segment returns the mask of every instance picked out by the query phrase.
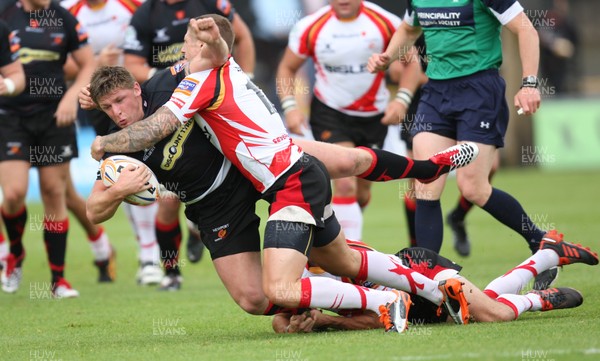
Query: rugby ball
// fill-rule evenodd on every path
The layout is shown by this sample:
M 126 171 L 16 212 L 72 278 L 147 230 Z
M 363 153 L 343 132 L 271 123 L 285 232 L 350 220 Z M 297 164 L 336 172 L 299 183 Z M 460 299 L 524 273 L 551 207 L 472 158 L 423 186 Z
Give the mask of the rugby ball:
M 122 170 L 127 168 L 130 164 L 136 167 L 144 167 L 150 171 L 151 175 L 149 182 L 152 186 L 148 189 L 128 196 L 123 200 L 127 203 L 140 206 L 149 205 L 153 203 L 160 198 L 160 185 L 154 173 L 143 163 L 137 159 L 122 155 L 116 155 L 104 159 L 100 166 L 100 173 L 103 184 L 107 187 L 114 185 L 117 181 Z

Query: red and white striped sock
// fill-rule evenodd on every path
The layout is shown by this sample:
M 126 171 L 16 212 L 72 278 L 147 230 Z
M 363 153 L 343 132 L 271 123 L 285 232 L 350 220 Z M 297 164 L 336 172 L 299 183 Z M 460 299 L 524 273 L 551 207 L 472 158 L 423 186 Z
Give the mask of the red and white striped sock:
M 444 296 L 438 287 L 438 282 L 430 279 L 423 275 L 403 265 L 400 259 L 396 257 L 373 251 L 359 251 L 362 256 L 362 260 L 358 275 L 354 278 L 358 281 L 362 281 L 366 280 L 411 293 L 423 297 L 437 305 L 441 304 Z
M 395 300 L 397 296 L 393 291 L 381 291 L 367 288 L 323 277 L 309 277 L 301 279 L 301 298 L 299 308 L 349 309 L 371 310 L 379 314 L 379 306 L 384 305 Z
M 139 243 L 140 249 L 140 254 L 139 259 L 142 264 L 147 263 L 160 264 L 160 249 L 156 239 L 155 224 L 154 226 L 157 211 L 158 209 L 158 203 L 147 206 L 134 206 L 126 204 L 124 208 L 125 209 L 132 227 Z
M 542 306 L 540 296 L 532 293 L 529 293 L 525 295 L 507 294 L 503 294 L 499 296 L 496 300 L 508 306 L 512 309 L 515 314 L 515 319 L 519 317 L 523 312 L 530 311 L 537 311 L 541 310 Z
M 550 268 L 558 265 L 559 259 L 558 255 L 553 251 L 549 249 L 540 250 L 526 260 L 518 266 L 509 271 L 502 276 L 495 279 L 485 288 L 484 293 L 495 299 L 502 294 L 519 294 L 524 287 L 538 274 Z
M 111 246 L 107 235 L 103 228 L 104 227 L 99 227 L 99 233 L 93 236 L 88 236 L 89 243 L 93 253 L 95 261 L 103 261 L 107 260 L 110 256 L 111 250 Z

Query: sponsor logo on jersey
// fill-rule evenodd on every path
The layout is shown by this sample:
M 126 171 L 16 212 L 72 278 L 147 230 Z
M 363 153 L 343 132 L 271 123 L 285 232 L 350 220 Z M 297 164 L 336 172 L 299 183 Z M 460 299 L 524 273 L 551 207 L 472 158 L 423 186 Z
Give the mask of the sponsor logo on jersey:
M 153 42 L 158 43 L 168 42 L 170 39 L 170 37 L 166 34 L 168 29 L 167 27 L 163 27 L 165 28 L 155 29 L 156 35 L 153 40 Z
M 420 27 L 455 27 L 474 26 L 474 16 L 472 4 L 462 6 L 457 6 L 449 8 L 421 8 L 417 9 L 417 15 Z
M 57 46 L 61 45 L 63 41 L 65 34 L 61 33 L 51 33 L 50 36 L 52 39 L 52 45 Z
M 284 134 L 280 136 L 273 139 L 273 143 L 277 144 L 289 138 L 289 136 L 288 134 Z
M 192 92 L 198 83 L 198 81 L 189 78 L 185 78 L 187 79 L 182 80 L 174 92 L 175 93 L 181 93 L 187 96 L 190 96 Z
M 19 59 L 22 64 L 27 64 L 33 61 L 55 61 L 60 59 L 60 53 L 54 51 L 40 50 L 33 49 L 29 48 L 21 48 L 19 51 Z
M 177 63 L 171 67 L 171 73 L 172 75 L 176 75 L 177 74 L 185 69 L 185 63 Z
M 217 3 L 217 7 L 223 14 L 227 15 L 230 13 L 231 7 L 231 3 L 227 0 L 218 0 Z
M 183 152 L 183 147 L 191 132 L 195 123 L 194 121 L 188 121 L 175 133 L 163 148 L 163 160 L 161 166 L 162 169 L 167 170 L 171 170 L 174 166 L 177 161 L 181 156 Z
M 367 65 L 366 63 L 358 65 L 354 64 L 335 65 L 323 64 L 326 71 L 331 73 L 352 74 L 358 74 L 368 72 Z
M 144 149 L 143 162 L 146 162 L 153 153 L 155 149 L 155 146 L 152 147 L 148 149 Z
M 185 103 L 184 101 L 178 98 L 172 96 L 170 99 L 170 102 L 177 106 L 180 110 L 181 109 L 184 107 Z

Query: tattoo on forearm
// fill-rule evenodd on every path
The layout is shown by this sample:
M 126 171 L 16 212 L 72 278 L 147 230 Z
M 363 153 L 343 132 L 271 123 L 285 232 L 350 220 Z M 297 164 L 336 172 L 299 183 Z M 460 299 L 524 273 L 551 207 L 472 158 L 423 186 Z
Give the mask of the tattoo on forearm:
M 165 107 L 160 107 L 154 114 L 147 118 L 137 122 L 118 132 L 108 135 L 104 137 L 104 151 L 111 153 L 129 153 L 143 150 L 148 148 L 155 144 L 173 132 L 179 127 L 180 123 L 173 113 Z

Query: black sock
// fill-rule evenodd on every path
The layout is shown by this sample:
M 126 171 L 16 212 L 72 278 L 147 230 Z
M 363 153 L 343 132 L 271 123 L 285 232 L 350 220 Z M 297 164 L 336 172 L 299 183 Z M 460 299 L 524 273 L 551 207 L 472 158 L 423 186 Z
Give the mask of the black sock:
M 416 246 L 415 222 L 416 201 L 405 194 L 404 200 L 405 212 L 407 221 L 407 225 L 409 233 L 409 239 L 411 248 Z
M 428 160 L 422 160 L 418 161 L 383 150 L 363 147 L 359 148 L 369 151 L 373 157 L 373 162 L 368 170 L 356 177 L 378 182 L 407 178 L 428 179 L 435 177 L 439 172 L 440 166 Z
M 529 246 L 530 250 L 534 253 L 539 249 L 540 242 L 545 232 L 537 227 L 526 213 L 519 202 L 512 196 L 496 188 L 492 188 L 492 192 L 489 199 L 482 208 L 499 221 L 521 235 L 525 239 Z
M 416 234 L 417 240 L 417 246 L 429 249 L 439 253 L 443 239 L 443 226 L 441 205 L 440 200 L 423 200 L 417 199 L 416 203 L 417 205 L 415 215 Z
M 474 204 L 469 201 L 463 196 L 461 195 L 459 199 L 458 203 L 454 209 L 450 214 L 450 216 L 453 220 L 457 222 L 461 222 L 465 220 L 466 215 L 470 210 Z
M 24 250 L 22 242 L 22 238 L 27 220 L 27 210 L 25 205 L 22 210 L 13 215 L 7 215 L 3 209 L 1 213 L 5 224 L 10 247 L 10 253 L 14 255 L 17 261 L 16 267 L 21 267 L 24 256 Z
M 49 265 L 51 270 L 52 278 L 52 282 L 55 283 L 59 281 L 59 279 L 64 277 L 64 273 L 66 249 L 67 237 L 69 225 L 69 221 L 68 218 L 62 221 L 51 221 L 47 219 L 44 220 L 44 240 L 46 247 Z
M 179 220 L 172 224 L 163 224 L 156 220 L 155 225 L 156 236 L 160 249 L 160 257 L 167 275 L 180 275 L 179 264 L 179 251 L 182 235 Z

